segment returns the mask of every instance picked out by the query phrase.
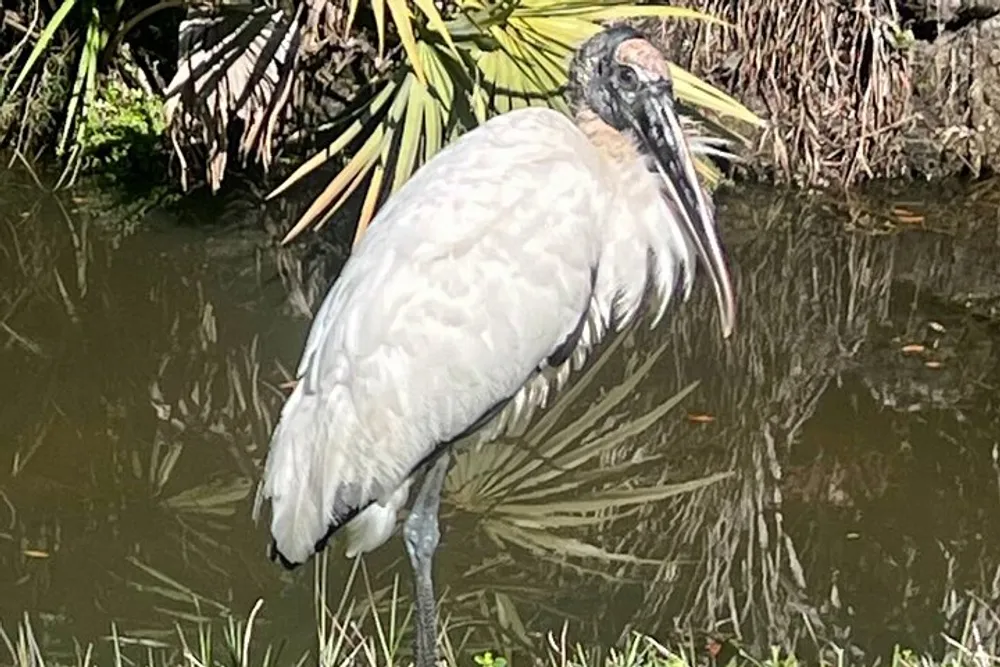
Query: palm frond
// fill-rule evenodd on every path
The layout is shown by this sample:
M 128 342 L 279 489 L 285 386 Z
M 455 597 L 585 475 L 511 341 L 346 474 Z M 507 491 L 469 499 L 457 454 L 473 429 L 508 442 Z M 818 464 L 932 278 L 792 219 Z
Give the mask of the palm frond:
M 355 238 L 359 238 L 377 210 L 378 203 L 399 187 L 423 164 L 452 139 L 491 116 L 524 106 L 545 105 L 567 112 L 563 94 L 570 57 L 578 44 L 601 29 L 601 21 L 631 18 L 691 19 L 726 24 L 710 16 L 687 8 L 594 0 L 511 0 L 501 3 L 461 0 L 455 16 L 446 21 L 431 0 L 414 0 L 416 10 L 403 0 L 372 0 L 381 55 L 386 37 L 385 13 L 387 8 L 406 57 L 399 74 L 394 76 L 393 101 L 387 113 L 378 114 L 386 100 L 382 97 L 370 116 L 378 119 L 363 128 L 356 119 L 329 147 L 313 156 L 268 196 L 272 198 L 334 157 L 354 148 L 357 152 L 283 238 L 285 244 L 310 226 L 319 227 L 338 211 L 347 198 L 334 195 L 357 187 L 367 175 L 371 174 Z M 691 140 L 701 176 L 713 187 L 722 175 L 705 156 L 730 157 L 717 147 L 741 138 L 730 130 L 730 139 L 717 140 L 711 135 L 735 122 L 758 127 L 762 121 L 736 100 L 679 67 L 672 65 L 678 99 L 696 110 L 703 123 Z M 361 0 L 351 0 L 352 18 Z M 347 124 L 353 117 L 346 113 L 342 123 Z
M 302 12 L 302 4 L 291 17 L 283 10 L 265 6 L 251 7 L 227 5 L 221 14 L 208 14 L 206 9 L 192 7 L 179 29 L 179 64 L 177 72 L 165 91 L 165 110 L 169 131 L 182 167 L 182 185 L 186 190 L 188 182 L 185 158 L 179 146 L 201 143 L 207 152 L 206 177 L 214 192 L 219 188 L 225 172 L 229 149 L 229 123 L 235 118 L 244 123 L 237 153 L 244 162 L 250 154 L 255 154 L 265 169 L 270 165 L 273 137 L 291 90 L 300 34 L 298 27 Z
M 437 48 L 425 42 L 416 45 L 428 83 L 423 83 L 413 70 L 402 70 L 395 80 L 390 80 L 361 112 L 354 108 L 350 113 L 356 120 L 325 149 L 308 160 L 268 197 L 272 198 L 343 151 L 352 142 L 363 141 L 351 159 L 334 177 L 285 237 L 284 242 L 288 242 L 311 224 L 320 227 L 329 219 L 370 174 L 369 184 L 357 226 L 356 239 L 360 237 L 375 213 L 379 200 L 402 185 L 419 166 L 435 154 L 454 133 L 450 121 L 459 89 L 450 76 L 456 63 L 449 50 Z
M 164 505 L 172 510 L 196 514 L 216 516 L 233 516 L 238 510 L 237 504 L 241 502 L 248 497 L 252 486 L 251 480 L 247 478 L 239 478 L 231 480 L 220 480 L 186 489 L 164 500 Z

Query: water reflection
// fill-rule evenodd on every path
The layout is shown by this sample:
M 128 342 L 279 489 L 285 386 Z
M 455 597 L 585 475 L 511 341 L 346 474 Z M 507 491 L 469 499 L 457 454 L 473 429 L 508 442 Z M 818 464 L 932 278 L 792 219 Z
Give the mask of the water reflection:
M 726 343 L 713 334 L 711 294 L 704 288 L 657 333 L 637 328 L 624 337 L 521 437 L 460 454 L 448 480 L 438 576 L 452 633 L 471 649 L 492 646 L 517 652 L 569 618 L 572 636 L 607 644 L 635 629 L 677 639 L 691 632 L 806 648 L 827 639 L 877 652 L 900 640 L 924 648 L 943 630 L 961 631 L 971 591 L 994 606 L 1000 602 L 1000 535 L 995 527 L 1000 481 L 996 457 L 997 410 L 998 198 L 983 188 L 906 202 L 925 216 L 919 231 L 885 225 L 893 210 L 748 190 L 730 195 L 722 205 L 740 302 L 738 333 Z M 312 646 L 312 572 L 283 573 L 266 560 L 264 527 L 249 522 L 249 505 L 270 429 L 313 309 L 345 254 L 345 235 L 302 249 L 276 251 L 266 233 L 286 218 L 280 209 L 230 208 L 227 220 L 196 206 L 128 208 L 90 191 L 56 199 L 9 172 L 0 179 L 0 484 L 0 620 L 8 625 L 25 609 L 42 622 L 52 646 L 105 634 L 112 618 L 131 635 L 166 639 L 176 618 L 243 616 L 259 595 L 266 599 L 264 636 L 289 638 L 292 653 Z M 395 574 L 406 572 L 398 539 L 365 562 L 380 599 L 387 602 Z M 330 589 L 338 591 L 349 567 L 335 547 Z M 670 401 L 696 380 L 700 384 L 674 408 Z M 899 201 L 901 193 L 885 193 L 873 201 Z

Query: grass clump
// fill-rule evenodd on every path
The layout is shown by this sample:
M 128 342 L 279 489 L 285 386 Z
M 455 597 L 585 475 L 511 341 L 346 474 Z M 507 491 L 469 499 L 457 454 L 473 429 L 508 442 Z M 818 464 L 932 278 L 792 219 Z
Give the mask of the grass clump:
M 106 659 L 98 658 L 93 644 L 77 647 L 75 661 L 67 663 L 48 660 L 26 613 L 14 631 L 9 632 L 0 625 L 0 638 L 8 654 L 0 663 L 18 667 L 54 667 L 68 664 L 74 667 L 124 667 L 134 665 L 154 667 L 241 667 L 283 665 L 298 667 L 315 664 L 321 667 L 387 667 L 412 665 L 410 658 L 399 655 L 399 638 L 390 627 L 378 622 L 375 632 L 364 634 L 355 623 L 344 620 L 335 636 L 328 636 L 329 644 L 319 647 L 318 656 L 283 657 L 273 643 L 254 651 L 253 633 L 264 602 L 259 598 L 244 622 L 230 619 L 223 629 L 221 647 L 214 646 L 212 627 L 200 622 L 192 633 L 178 626 L 178 642 L 173 648 L 161 642 L 137 641 L 122 635 L 114 625 L 106 639 L 111 649 Z M 649 635 L 636 633 L 618 645 L 605 651 L 569 641 L 565 625 L 560 633 L 549 632 L 536 654 L 514 661 L 490 651 L 459 654 L 445 635 L 440 642 L 441 667 L 512 667 L 514 662 L 544 667 L 694 667 L 702 665 L 725 665 L 729 667 L 843 667 L 856 664 L 884 665 L 888 667 L 988 667 L 1000 664 L 1000 657 L 976 646 L 974 636 L 949 640 L 950 650 L 943 656 L 922 655 L 903 647 L 897 647 L 889 660 L 860 663 L 851 659 L 846 652 L 832 645 L 817 659 L 802 659 L 775 646 L 768 655 L 756 656 L 735 648 L 725 657 L 706 655 L 690 644 L 668 646 Z M 393 609 L 391 621 L 397 619 Z
M 404 603 L 398 574 L 387 587 L 375 587 L 362 558 L 355 558 L 335 609 L 327 596 L 329 555 L 325 552 L 314 561 L 313 596 L 315 645 L 296 655 L 293 638 L 269 637 L 263 598 L 257 598 L 244 620 L 226 609 L 221 617 L 207 613 L 206 600 L 189 590 L 193 613 L 173 614 L 174 633 L 158 633 L 156 637 L 122 632 L 115 622 L 100 644 L 73 642 L 72 654 L 55 657 L 36 631 L 30 614 L 24 613 L 12 629 L 0 624 L 0 666 L 27 667 L 270 667 L 278 665 L 332 667 L 409 667 L 413 664 L 408 633 L 413 607 Z M 624 633 L 615 646 L 607 647 L 572 640 L 568 621 L 558 630 L 530 631 L 530 646 L 496 650 L 481 645 L 446 612 L 442 616 L 438 639 L 439 667 L 514 667 L 525 664 L 541 667 L 693 667 L 703 665 L 741 667 L 775 667 L 873 665 L 896 667 L 988 667 L 1000 665 L 995 635 L 1000 615 L 973 597 L 959 638 L 941 634 L 945 641 L 941 655 L 927 655 L 898 645 L 889 657 L 873 658 L 816 637 L 814 646 L 802 647 L 812 655 L 804 657 L 782 647 L 773 646 L 761 656 L 733 641 L 710 638 L 707 643 L 694 640 L 695 633 L 665 641 L 641 632 Z M 352 595 L 359 571 L 362 589 L 360 595 Z

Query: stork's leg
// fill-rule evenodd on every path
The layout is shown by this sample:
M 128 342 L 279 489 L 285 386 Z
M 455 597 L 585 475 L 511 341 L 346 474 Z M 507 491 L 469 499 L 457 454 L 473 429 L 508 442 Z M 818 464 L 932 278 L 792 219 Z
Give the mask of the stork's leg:
M 451 456 L 445 452 L 430 466 L 404 526 L 404 538 L 415 577 L 416 622 L 415 627 L 416 667 L 435 667 L 437 663 L 436 638 L 437 631 L 435 598 L 432 577 L 432 561 L 439 539 L 438 515 L 441 495 Z

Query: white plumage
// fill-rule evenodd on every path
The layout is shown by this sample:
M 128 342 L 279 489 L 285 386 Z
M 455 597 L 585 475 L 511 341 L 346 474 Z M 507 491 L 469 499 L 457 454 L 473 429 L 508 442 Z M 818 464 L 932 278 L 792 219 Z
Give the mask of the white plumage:
M 263 492 L 272 499 L 272 531 L 278 551 L 291 563 L 305 562 L 328 529 L 350 511 L 376 501 L 362 521 L 376 523 L 378 539 L 351 530 L 348 552 L 367 551 L 385 542 L 406 494 L 393 494 L 434 446 L 459 434 L 496 403 L 517 394 L 500 421 L 540 404 L 547 396 L 550 375 L 536 372 L 586 317 L 584 333 L 575 353 L 577 364 L 610 324 L 624 325 L 637 313 L 648 284 L 662 303 L 654 321 L 660 318 L 680 271 L 690 289 L 695 257 L 675 225 L 662 224 L 669 212 L 657 182 L 637 153 L 631 165 L 614 164 L 569 118 L 549 109 L 529 108 L 498 116 L 458 140 L 421 168 L 378 213 L 316 315 L 297 374 L 301 380 L 286 403 L 272 441 Z
M 651 324 L 658 322 L 679 285 L 685 298 L 691 291 L 697 259 L 703 259 L 717 294 L 724 334 L 731 330 L 735 303 L 709 202 L 696 177 L 689 148 L 676 115 L 668 69 L 661 55 L 631 28 L 615 27 L 603 31 L 579 48 L 569 73 L 573 120 L 549 109 L 529 108 L 501 115 L 462 137 L 423 166 L 380 210 L 323 302 L 312 325 L 297 374 L 298 382 L 283 408 L 272 441 L 258 500 L 271 499 L 273 551 L 288 567 L 306 561 L 336 529 L 346 525 L 348 557 L 374 549 L 390 538 L 416 472 L 428 469 L 403 530 L 416 577 L 417 667 L 434 665 L 435 622 L 431 562 L 438 540 L 437 508 L 448 460 L 440 454 L 459 439 L 489 439 L 523 426 L 605 335 L 633 321 L 647 303 L 652 306 Z

